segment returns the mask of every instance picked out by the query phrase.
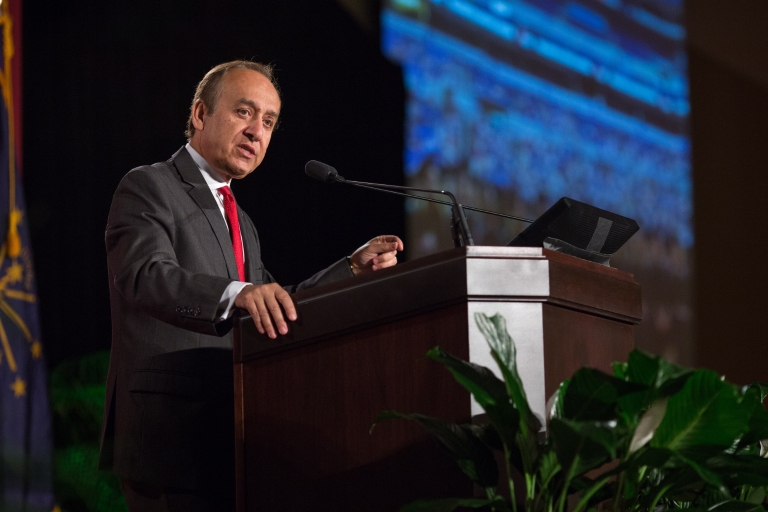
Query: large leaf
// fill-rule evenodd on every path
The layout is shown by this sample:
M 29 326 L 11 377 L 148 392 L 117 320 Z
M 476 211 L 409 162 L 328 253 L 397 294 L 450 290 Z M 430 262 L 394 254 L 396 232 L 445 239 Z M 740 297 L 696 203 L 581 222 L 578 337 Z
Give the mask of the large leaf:
M 752 487 L 749 491 L 744 500 L 750 503 L 756 504 L 760 504 L 764 502 L 766 498 L 766 493 L 768 493 L 768 487 Z
M 439 347 L 436 347 L 427 352 L 426 356 L 444 364 L 458 382 L 473 395 L 478 404 L 482 407 L 504 443 L 508 446 L 513 446 L 520 419 L 518 411 L 514 408 L 508 395 L 505 384 L 500 380 L 487 368 L 461 360 L 450 354 Z
M 546 486 L 561 469 L 561 467 L 558 461 L 556 453 L 550 450 L 541 455 L 539 469 L 539 476 L 542 485 Z
M 669 398 L 666 414 L 651 440 L 651 447 L 666 448 L 676 451 L 695 451 L 705 445 L 725 448 L 733 445 L 735 441 L 748 427 L 748 421 L 754 406 L 743 399 L 736 387 L 723 381 L 716 373 L 708 370 L 697 370 L 687 381 L 681 391 Z
M 519 450 L 524 473 L 531 475 L 536 473 L 535 462 L 539 455 L 538 434 L 541 428 L 541 424 L 530 408 L 521 378 L 516 366 L 516 351 L 514 342 L 507 331 L 505 319 L 499 314 L 489 317 L 481 313 L 475 313 L 475 320 L 491 349 L 491 353 L 503 375 L 507 393 L 520 416 L 516 437 L 516 444 Z
M 592 368 L 581 368 L 573 375 L 565 392 L 565 397 L 563 406 L 564 418 L 577 421 L 608 421 L 618 419 L 617 408 L 619 398 L 626 395 L 643 391 L 645 387 L 633 383 L 629 383 Z
M 717 473 L 693 460 L 681 456 L 677 454 L 687 465 L 696 472 L 703 481 L 714 488 L 725 497 L 730 497 L 730 493 L 724 482 Z
M 733 499 L 716 504 L 708 509 L 709 512 L 762 512 L 765 510 L 761 505 Z
M 768 459 L 755 455 L 747 455 L 741 454 L 737 455 L 724 453 L 708 459 L 704 464 L 707 468 L 721 476 L 725 483 L 731 486 L 744 485 L 768 487 Z
M 566 482 L 613 459 L 616 455 L 615 442 L 612 426 L 593 422 L 578 422 L 561 419 L 552 419 L 549 426 L 552 444 L 560 464 L 566 477 Z
M 419 414 L 405 414 L 392 411 L 384 411 L 378 415 L 376 422 L 392 419 L 407 419 L 419 423 L 449 454 L 469 478 L 484 488 L 493 488 L 497 487 L 499 477 L 497 465 L 492 451 L 482 442 L 478 438 L 471 428 L 443 420 Z
M 642 503 L 647 507 L 653 499 L 661 494 L 666 498 L 680 502 L 692 503 L 701 497 L 707 485 L 701 478 L 695 470 L 688 466 L 660 473 L 663 477 L 661 481 L 657 483 L 646 478 L 646 490 Z
M 756 382 L 749 387 L 756 390 L 759 394 L 761 403 L 765 401 L 768 396 L 768 382 L 764 383 Z
M 739 442 L 738 449 L 740 450 L 749 445 L 768 439 L 768 412 L 763 404 L 764 398 L 762 389 L 760 385 L 754 384 L 745 390 L 744 395 L 744 400 L 753 402 L 753 410 L 748 423 L 748 428 L 742 437 Z
M 401 508 L 399 512 L 451 512 L 459 508 L 469 508 L 471 509 L 484 508 L 498 512 L 510 512 L 509 505 L 504 501 L 500 499 L 489 500 L 485 499 L 461 498 L 446 498 L 448 499 L 422 500 L 412 503 Z
M 491 348 L 492 355 L 498 364 L 504 378 L 507 392 L 515 407 L 519 412 L 521 419 L 521 429 L 530 429 L 536 435 L 541 425 L 530 408 L 524 388 L 523 383 L 516 366 L 516 350 L 513 339 L 508 334 L 504 317 L 498 314 L 489 317 L 482 313 L 475 313 L 474 317 L 477 325 Z
M 653 356 L 637 349 L 631 352 L 629 356 L 625 372 L 627 381 L 651 387 L 656 389 L 660 389 L 665 386 L 668 382 L 677 380 L 684 376 L 689 375 L 693 370 L 675 365 L 664 359 L 658 356 Z
M 635 350 L 630 353 L 628 363 L 615 363 L 614 368 L 614 375 L 618 378 L 647 388 L 643 391 L 622 395 L 619 400 L 620 410 L 628 421 L 632 421 L 653 402 L 661 398 L 669 396 L 678 392 L 692 373 L 692 370 L 674 365 L 660 357 L 651 355 L 639 350 Z

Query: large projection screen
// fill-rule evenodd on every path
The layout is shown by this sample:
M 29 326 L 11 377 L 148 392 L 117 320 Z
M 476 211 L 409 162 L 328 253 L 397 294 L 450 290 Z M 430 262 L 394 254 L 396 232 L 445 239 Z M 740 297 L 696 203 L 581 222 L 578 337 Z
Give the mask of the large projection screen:
M 563 195 L 636 219 L 642 230 L 612 259 L 612 266 L 634 273 L 643 290 L 643 320 L 637 331 L 637 346 L 684 364 L 695 364 L 691 333 L 691 263 L 693 250 L 688 87 L 682 0 L 387 0 L 382 11 L 382 47 L 385 54 L 403 67 L 408 95 L 405 158 L 406 183 L 411 186 L 449 189 L 465 204 L 534 219 Z M 448 207 L 407 199 L 407 243 L 411 259 L 451 247 Z M 504 245 L 524 228 L 524 224 L 474 213 L 467 214 L 476 245 Z

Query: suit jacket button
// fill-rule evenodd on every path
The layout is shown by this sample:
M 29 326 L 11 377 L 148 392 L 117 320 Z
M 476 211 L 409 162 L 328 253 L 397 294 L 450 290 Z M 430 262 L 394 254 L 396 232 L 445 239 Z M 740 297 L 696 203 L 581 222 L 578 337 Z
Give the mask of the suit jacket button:
M 176 312 L 181 314 L 182 312 L 182 308 L 180 307 L 176 307 Z
M 201 310 L 200 308 L 196 308 L 194 312 L 194 316 L 199 316 L 201 314 Z

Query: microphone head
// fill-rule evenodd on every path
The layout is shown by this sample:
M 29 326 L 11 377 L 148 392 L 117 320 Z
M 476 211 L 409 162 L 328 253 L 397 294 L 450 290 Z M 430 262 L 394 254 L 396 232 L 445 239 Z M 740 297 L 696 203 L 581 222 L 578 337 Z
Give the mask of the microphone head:
M 309 160 L 305 166 L 305 173 L 309 176 L 323 182 L 332 182 L 337 181 L 338 175 L 338 171 L 331 166 L 315 160 Z

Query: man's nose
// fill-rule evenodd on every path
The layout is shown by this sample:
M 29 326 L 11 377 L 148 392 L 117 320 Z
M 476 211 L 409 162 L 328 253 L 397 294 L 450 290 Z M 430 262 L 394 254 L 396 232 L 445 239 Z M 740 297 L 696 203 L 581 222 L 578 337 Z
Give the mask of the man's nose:
M 253 122 L 249 123 L 244 132 L 250 141 L 257 141 L 261 139 L 263 135 L 264 131 L 263 123 L 260 118 L 256 118 Z

